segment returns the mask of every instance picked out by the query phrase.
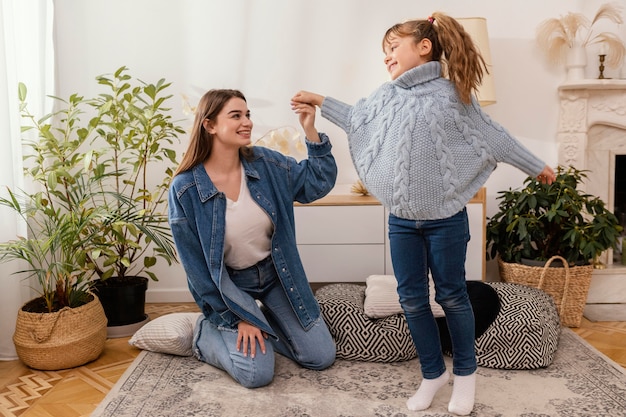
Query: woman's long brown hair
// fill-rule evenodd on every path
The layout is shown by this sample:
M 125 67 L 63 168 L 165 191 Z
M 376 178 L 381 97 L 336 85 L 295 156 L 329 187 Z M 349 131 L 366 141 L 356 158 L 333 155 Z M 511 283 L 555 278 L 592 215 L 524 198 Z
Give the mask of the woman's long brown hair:
M 179 166 L 175 172 L 174 176 L 186 171 L 198 164 L 205 161 L 211 153 L 213 145 L 213 136 L 204 128 L 203 123 L 205 119 L 216 120 L 218 115 L 229 100 L 233 98 L 239 98 L 246 101 L 245 96 L 239 90 L 229 89 L 212 89 L 205 93 L 199 102 L 195 113 L 195 117 L 191 132 L 189 145 L 185 153 Z M 246 147 L 239 150 L 247 158 L 251 153 L 251 149 Z
M 448 77 L 455 86 L 461 100 L 465 103 L 471 103 L 471 92 L 476 92 L 482 81 L 484 73 L 489 73 L 486 63 L 469 35 L 461 24 L 453 18 L 442 13 L 436 11 L 429 19 L 421 20 L 411 20 L 396 24 L 387 30 L 383 38 L 383 48 L 390 43 L 388 38 L 392 35 L 402 37 L 411 36 L 416 43 L 425 38 L 429 39 L 432 45 L 431 52 L 431 60 L 441 61 L 444 76 Z

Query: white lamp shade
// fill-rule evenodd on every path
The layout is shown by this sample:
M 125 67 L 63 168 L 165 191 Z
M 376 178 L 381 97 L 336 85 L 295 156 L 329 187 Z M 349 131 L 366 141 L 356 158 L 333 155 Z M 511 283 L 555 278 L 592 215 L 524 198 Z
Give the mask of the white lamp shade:
M 486 63 L 489 73 L 483 74 L 482 84 L 478 87 L 477 98 L 481 106 L 485 106 L 496 102 L 495 88 L 493 76 L 493 70 L 492 63 L 486 19 L 481 17 L 469 17 L 467 18 L 455 18 L 461 24 L 462 24 L 465 30 L 471 37 Z

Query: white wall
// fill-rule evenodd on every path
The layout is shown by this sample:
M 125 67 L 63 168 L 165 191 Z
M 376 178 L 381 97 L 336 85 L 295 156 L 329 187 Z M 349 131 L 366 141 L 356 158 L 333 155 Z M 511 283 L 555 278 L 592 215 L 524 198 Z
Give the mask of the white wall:
M 410 0 L 223 0 L 55 0 L 55 35 L 59 96 L 64 97 L 75 92 L 89 96 L 99 92 L 93 78 L 126 65 L 134 76 L 152 83 L 163 77 L 174 84 L 169 91 L 176 97 L 173 103 L 175 118 L 185 119 L 181 124 L 187 128 L 191 120 L 182 112 L 182 95 L 187 95 L 193 103 L 209 88 L 238 88 L 248 97 L 255 124 L 255 136 L 259 137 L 272 127 L 298 124 L 289 107 L 290 97 L 301 88 L 352 102 L 368 94 L 388 78 L 382 63 L 381 39 L 386 29 L 394 23 L 415 17 L 426 17 L 434 11 L 442 11 L 455 17 L 484 16 L 488 21 L 497 98 L 497 103 L 486 108 L 487 112 L 551 165 L 556 163 L 557 86 L 565 77 L 563 69 L 549 69 L 534 44 L 535 27 L 545 18 L 557 17 L 571 11 L 595 12 L 600 1 L 542 0 L 509 1 L 485 0 L 414 1 Z M 339 166 L 339 184 L 350 184 L 356 180 L 343 132 L 320 117 L 318 128 L 330 134 Z M 495 211 L 497 191 L 520 185 L 525 175 L 511 167 L 501 165 L 487 183 L 488 215 Z M 160 273 L 160 282 L 150 284 L 149 301 L 162 300 L 158 292 L 187 294 L 183 269 L 178 265 Z M 588 65 L 588 77 L 597 77 L 597 65 Z M 186 148 L 186 137 L 178 146 L 179 154 Z

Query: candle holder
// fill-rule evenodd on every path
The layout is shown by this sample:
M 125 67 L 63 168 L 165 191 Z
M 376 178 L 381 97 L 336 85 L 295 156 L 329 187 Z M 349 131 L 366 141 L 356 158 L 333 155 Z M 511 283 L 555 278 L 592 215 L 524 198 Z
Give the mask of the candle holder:
M 604 54 L 600 54 L 599 57 L 599 74 L 598 79 L 605 79 L 603 72 L 605 68 L 604 63 L 606 55 Z

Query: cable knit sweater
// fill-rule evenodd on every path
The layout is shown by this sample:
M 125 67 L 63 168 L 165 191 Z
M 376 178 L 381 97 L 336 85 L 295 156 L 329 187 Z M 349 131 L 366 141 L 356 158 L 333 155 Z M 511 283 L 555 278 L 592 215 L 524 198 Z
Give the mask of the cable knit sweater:
M 471 105 L 462 103 L 452 83 L 441 76 L 440 62 L 429 62 L 407 71 L 395 80 L 384 84 L 370 95 L 351 106 L 330 97 L 325 98 L 321 107 L 321 115 L 347 132 L 351 156 L 359 177 L 370 192 L 396 216 L 414 220 L 428 220 L 448 218 L 461 210 L 485 182 L 498 163 L 503 162 L 513 165 L 528 175 L 537 176 L 546 164 L 531 153 L 502 127 L 487 116 L 473 97 Z

